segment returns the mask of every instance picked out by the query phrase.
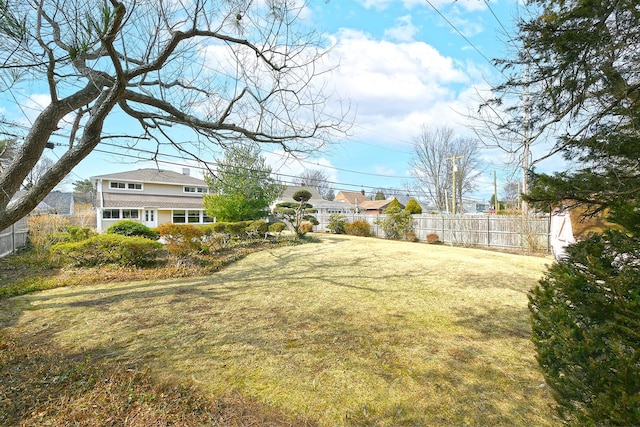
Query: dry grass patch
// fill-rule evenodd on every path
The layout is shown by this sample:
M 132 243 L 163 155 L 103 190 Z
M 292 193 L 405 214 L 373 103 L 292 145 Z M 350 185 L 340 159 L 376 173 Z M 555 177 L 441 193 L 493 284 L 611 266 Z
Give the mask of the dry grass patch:
M 29 337 L 30 346 L 55 348 L 64 354 L 81 355 L 141 371 L 160 384 L 181 384 L 212 403 L 235 395 L 256 403 L 256 410 L 290 415 L 272 424 L 365 425 L 386 426 L 409 425 L 554 425 L 549 406 L 552 402 L 536 364 L 529 334 L 526 292 L 538 281 L 548 259 L 492 252 L 343 236 L 323 236 L 323 243 L 272 249 L 256 253 L 211 276 L 197 279 L 116 283 L 51 290 L 4 301 L 7 337 Z

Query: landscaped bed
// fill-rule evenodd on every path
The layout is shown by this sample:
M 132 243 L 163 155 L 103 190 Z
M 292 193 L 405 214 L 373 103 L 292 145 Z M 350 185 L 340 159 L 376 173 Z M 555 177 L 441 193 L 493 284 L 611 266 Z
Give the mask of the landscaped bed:
M 112 282 L 97 280 L 3 300 L 0 351 L 0 424 L 7 425 L 267 425 L 413 425 L 555 425 L 550 406 L 553 401 L 537 367 L 530 339 L 526 293 L 540 278 L 549 259 L 467 249 L 326 234 L 319 243 L 284 247 L 271 247 L 248 256 L 219 271 L 201 277 Z

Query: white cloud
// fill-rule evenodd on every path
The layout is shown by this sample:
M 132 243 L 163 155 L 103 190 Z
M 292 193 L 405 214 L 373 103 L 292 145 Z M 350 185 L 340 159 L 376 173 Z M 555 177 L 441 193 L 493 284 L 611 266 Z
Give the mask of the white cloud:
M 423 0 L 403 0 L 399 1 L 393 0 L 360 0 L 360 4 L 367 9 L 384 10 L 395 4 L 401 4 L 406 9 L 411 9 L 417 6 L 428 6 L 430 5 Z M 430 4 L 439 9 L 450 7 L 453 2 L 455 6 L 469 12 L 477 11 L 486 9 L 485 2 L 478 0 L 430 0 Z
M 356 126 L 357 139 L 370 138 L 376 135 L 392 135 L 398 141 L 408 141 L 417 133 L 422 124 L 438 126 L 447 125 L 452 127 L 463 119 L 459 113 L 467 111 L 474 84 L 481 81 L 481 71 L 476 66 L 460 63 L 442 55 L 427 43 L 415 41 L 395 43 L 387 40 L 377 40 L 364 33 L 352 30 L 343 30 L 338 34 L 331 56 L 340 66 L 332 75 L 337 92 L 345 98 L 349 98 L 357 110 Z
M 397 172 L 393 169 L 386 166 L 376 165 L 375 164 L 372 171 L 376 174 L 382 175 L 395 176 Z
M 396 26 L 385 30 L 385 36 L 394 40 L 402 42 L 408 42 L 413 41 L 415 36 L 418 32 L 419 28 L 412 23 L 412 19 L 410 15 L 406 15 L 396 19 Z
M 313 159 L 299 155 L 295 157 L 280 150 L 273 152 L 263 152 L 266 163 L 272 167 L 272 173 L 284 182 L 291 183 L 306 170 L 321 170 L 328 177 L 328 181 L 334 182 L 338 181 L 336 169 L 332 165 L 331 161 L 326 158 Z

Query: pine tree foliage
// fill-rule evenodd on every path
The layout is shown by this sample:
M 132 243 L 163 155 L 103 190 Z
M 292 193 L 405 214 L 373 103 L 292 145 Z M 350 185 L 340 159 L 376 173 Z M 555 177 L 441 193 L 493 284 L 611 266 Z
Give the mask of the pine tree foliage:
M 570 425 L 640 425 L 640 315 L 640 287 L 638 283 L 640 272 L 640 241 L 623 232 L 611 230 L 603 234 L 596 234 L 568 249 L 568 257 L 551 267 L 539 284 L 530 294 L 530 307 L 532 314 L 533 341 L 538 353 L 538 359 L 558 404 L 558 411 Z
M 530 294 L 533 337 L 541 367 L 557 401 L 559 413 L 571 425 L 640 425 L 640 224 L 640 49 L 640 11 L 636 0 L 534 0 L 527 3 L 532 13 L 531 18 L 520 21 L 516 41 L 521 45 L 517 57 L 500 62 L 512 77 L 497 89 L 509 93 L 520 92 L 526 100 L 511 110 L 513 119 L 504 126 L 507 131 L 522 132 L 523 116 L 528 118 L 530 140 L 545 139 L 554 143 L 549 155 L 561 154 L 568 162 L 567 170 L 551 174 L 531 173 L 531 187 L 525 197 L 540 209 L 562 204 L 586 207 L 586 215 L 601 212 L 621 227 L 591 236 L 568 248 L 568 256 L 550 267 L 546 275 Z

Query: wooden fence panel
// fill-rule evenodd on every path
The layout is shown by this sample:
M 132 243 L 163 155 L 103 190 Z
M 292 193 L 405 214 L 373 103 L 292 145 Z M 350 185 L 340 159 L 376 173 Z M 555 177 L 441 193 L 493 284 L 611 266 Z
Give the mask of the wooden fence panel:
M 505 216 L 494 215 L 414 215 L 414 230 L 418 239 L 425 242 L 428 234 L 436 234 L 441 242 L 448 244 L 464 246 L 480 246 L 510 249 L 519 249 L 531 252 L 549 252 L 549 218 L 545 216 L 539 217 Z M 378 219 L 384 219 L 386 215 L 346 214 L 347 222 L 352 222 L 356 220 L 364 220 L 372 225 L 372 232 L 379 237 L 384 237 L 384 233 L 376 223 Z M 320 232 L 328 231 L 329 214 L 316 216 L 320 223 L 315 229 Z
M 23 218 L 5 230 L 0 231 L 0 258 L 10 254 L 23 247 L 26 246 L 28 231 L 26 218 Z

